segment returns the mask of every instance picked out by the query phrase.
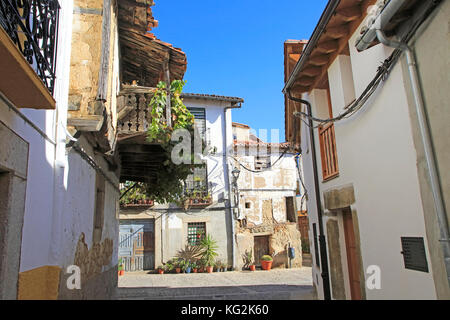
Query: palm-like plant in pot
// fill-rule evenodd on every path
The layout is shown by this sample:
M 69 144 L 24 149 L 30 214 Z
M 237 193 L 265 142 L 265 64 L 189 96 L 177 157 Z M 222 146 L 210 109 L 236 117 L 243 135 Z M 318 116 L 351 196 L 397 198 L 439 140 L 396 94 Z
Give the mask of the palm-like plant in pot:
M 244 264 L 244 268 L 248 268 L 252 271 L 255 271 L 256 269 L 256 267 L 254 263 L 253 258 L 252 250 L 248 251 L 246 249 L 244 256 L 243 254 Z
M 214 262 L 216 257 L 217 257 L 218 253 L 217 254 L 218 246 L 216 240 L 215 241 L 209 233 L 208 235 L 201 240 L 200 245 L 203 250 L 202 255 L 201 255 L 203 260 L 205 261 L 207 272 L 210 273 L 213 271 Z

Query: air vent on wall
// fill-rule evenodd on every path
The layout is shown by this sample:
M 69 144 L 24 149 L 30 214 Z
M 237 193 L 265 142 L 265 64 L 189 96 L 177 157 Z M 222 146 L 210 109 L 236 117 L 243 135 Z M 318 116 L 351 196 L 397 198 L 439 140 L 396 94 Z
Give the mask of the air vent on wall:
M 421 237 L 401 237 L 402 251 L 402 256 L 403 254 L 405 268 L 408 269 L 425 272 L 429 272 L 428 267 L 425 249 L 424 243 L 424 239 Z

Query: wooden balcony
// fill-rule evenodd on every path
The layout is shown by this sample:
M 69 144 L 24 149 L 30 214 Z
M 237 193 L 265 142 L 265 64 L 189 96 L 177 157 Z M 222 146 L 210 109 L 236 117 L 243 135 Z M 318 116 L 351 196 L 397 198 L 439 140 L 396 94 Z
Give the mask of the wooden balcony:
M 151 109 L 149 108 L 149 104 L 152 98 L 156 88 L 143 87 L 128 85 L 123 85 L 118 100 L 118 133 L 123 139 L 127 139 L 127 137 L 132 137 L 140 135 L 147 132 L 149 125 L 151 122 Z
M 161 146 L 157 143 L 151 143 L 147 141 L 147 131 L 152 119 L 149 104 L 156 89 L 155 88 L 143 87 L 128 85 L 123 85 L 118 100 L 118 148 L 121 160 L 121 181 L 135 181 L 152 183 L 156 172 L 161 169 L 162 163 L 167 160 L 167 156 Z

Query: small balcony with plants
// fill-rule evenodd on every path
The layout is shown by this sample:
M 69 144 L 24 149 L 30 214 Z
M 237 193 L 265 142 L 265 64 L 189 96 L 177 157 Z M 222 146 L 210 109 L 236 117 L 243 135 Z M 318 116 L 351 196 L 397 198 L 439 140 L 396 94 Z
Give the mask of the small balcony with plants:
M 212 198 L 211 194 L 208 190 L 208 185 L 205 177 L 194 176 L 193 180 L 189 180 L 185 181 L 185 198 L 186 200 L 185 205 L 189 208 L 203 208 L 212 205 Z
M 121 193 L 120 204 L 121 208 L 147 207 L 152 207 L 154 204 L 154 202 L 146 193 L 145 187 L 143 183 L 127 181 L 121 184 L 121 189 L 120 187 Z

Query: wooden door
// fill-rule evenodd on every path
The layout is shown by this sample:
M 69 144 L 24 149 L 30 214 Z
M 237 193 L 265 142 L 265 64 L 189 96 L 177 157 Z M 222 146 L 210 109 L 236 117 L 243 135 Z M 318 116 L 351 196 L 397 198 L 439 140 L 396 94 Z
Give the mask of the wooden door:
M 254 257 L 255 265 L 257 266 L 261 266 L 261 262 L 260 260 L 263 255 L 268 255 L 269 253 L 269 236 L 255 236 L 254 239 Z
M 351 300 L 361 300 L 360 273 L 360 265 L 358 256 L 356 240 L 354 230 L 354 226 L 351 211 L 348 209 L 343 212 L 344 231 L 346 247 L 347 257 L 347 261 L 351 293 Z
M 154 269 L 155 240 L 154 233 L 154 220 L 125 220 L 120 222 L 119 258 L 123 260 L 125 271 L 137 271 Z

